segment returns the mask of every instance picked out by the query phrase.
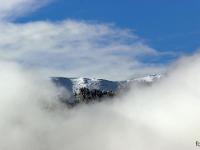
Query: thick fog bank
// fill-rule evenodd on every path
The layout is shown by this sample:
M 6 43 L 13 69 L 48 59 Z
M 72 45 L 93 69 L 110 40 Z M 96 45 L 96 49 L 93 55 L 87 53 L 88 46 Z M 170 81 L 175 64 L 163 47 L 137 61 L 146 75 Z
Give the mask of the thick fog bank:
M 102 150 L 127 150 L 131 149 L 138 150 L 187 150 L 198 149 L 195 145 L 195 141 L 200 139 L 200 56 L 198 55 L 183 58 L 171 66 L 170 70 L 164 78 L 150 87 L 133 87 L 129 93 L 123 96 L 116 98 L 112 101 L 107 101 L 100 103 L 89 105 L 82 105 L 69 109 L 59 102 L 57 98 L 58 90 L 54 87 L 50 81 L 45 79 L 37 72 L 29 70 L 25 70 L 14 64 L 10 63 L 0 62 L 0 140 L 0 149 L 5 150 Z

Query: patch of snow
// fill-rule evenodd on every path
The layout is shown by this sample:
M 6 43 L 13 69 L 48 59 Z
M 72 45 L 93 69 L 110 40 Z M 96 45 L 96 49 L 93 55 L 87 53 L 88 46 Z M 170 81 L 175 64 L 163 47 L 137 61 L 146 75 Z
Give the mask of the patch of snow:
M 162 75 L 160 74 L 151 74 L 153 75 L 149 75 L 142 77 L 138 77 L 140 78 L 133 79 L 134 81 L 143 82 L 153 82 L 160 79 Z

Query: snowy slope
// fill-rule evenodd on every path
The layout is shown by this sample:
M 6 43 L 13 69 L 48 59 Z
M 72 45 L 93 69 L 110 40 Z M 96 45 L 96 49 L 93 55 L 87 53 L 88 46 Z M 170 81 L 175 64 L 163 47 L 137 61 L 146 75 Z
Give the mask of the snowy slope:
M 141 76 L 143 77 L 138 77 L 134 79 L 133 80 L 133 81 L 140 82 L 144 82 L 148 83 L 155 82 L 155 81 L 160 79 L 162 76 L 161 74 L 150 74 L 152 75 Z
M 125 88 L 130 85 L 136 83 L 152 83 L 160 79 L 162 75 L 160 74 L 151 74 L 153 75 L 148 75 L 136 78 L 130 79 L 132 80 L 120 81 L 111 81 L 102 79 L 98 79 L 92 78 L 93 79 L 85 78 L 73 78 L 57 77 L 53 77 L 51 78 L 54 83 L 58 86 L 60 86 L 66 88 L 69 92 L 74 93 L 79 91 L 79 89 L 85 87 L 89 89 L 95 89 L 103 91 L 111 91 L 115 92 L 121 89 L 121 88 Z
M 81 78 L 73 78 L 55 77 L 51 77 L 52 80 L 57 86 L 66 88 L 68 91 L 74 93 L 79 91 L 79 89 L 84 87 L 90 89 L 97 89 L 103 91 L 117 91 L 119 87 L 120 82 L 114 81 L 105 80 L 101 79 L 97 79 Z

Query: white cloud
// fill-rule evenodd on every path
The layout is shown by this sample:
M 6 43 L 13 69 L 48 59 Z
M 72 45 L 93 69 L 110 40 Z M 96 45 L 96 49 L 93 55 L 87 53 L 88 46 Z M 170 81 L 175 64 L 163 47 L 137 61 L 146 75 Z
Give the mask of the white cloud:
M 4 23 L 0 24 L 0 57 L 3 59 L 16 61 L 29 67 L 35 67 L 44 70 L 51 70 L 51 76 L 53 71 L 61 73 L 66 76 L 81 76 L 114 79 L 122 79 L 131 77 L 134 74 L 160 71 L 160 67 L 152 64 L 144 64 L 140 59 L 141 56 L 149 56 L 156 57 L 160 55 L 158 52 L 147 45 L 137 36 L 131 31 L 127 29 L 121 29 L 109 24 L 103 24 L 80 21 L 68 20 L 56 23 L 48 22 L 33 22 L 24 24 Z
M 49 2 L 49 0 L 0 0 L 0 20 L 14 19 L 15 18 L 22 15 L 23 17 L 26 13 L 27 16 L 27 13 L 32 12 L 37 9 L 43 6 Z
M 199 53 L 197 55 L 180 60 L 177 64 L 173 66 L 167 76 L 152 86 L 142 87 L 136 87 L 124 96 L 117 97 L 112 100 L 83 106 L 83 104 L 72 109 L 68 109 L 65 105 L 61 104 L 56 97 L 57 91 L 52 84 L 42 78 L 38 72 L 24 70 L 15 64 L 2 63 L 0 60 L 0 124 L 0 149 L 4 150 L 67 150 L 120 150 L 124 149 L 149 150 L 193 150 L 197 149 L 194 141 L 199 140 L 200 120 L 199 116 L 200 112 L 199 106 L 200 104 L 200 73 L 199 68 L 200 64 Z

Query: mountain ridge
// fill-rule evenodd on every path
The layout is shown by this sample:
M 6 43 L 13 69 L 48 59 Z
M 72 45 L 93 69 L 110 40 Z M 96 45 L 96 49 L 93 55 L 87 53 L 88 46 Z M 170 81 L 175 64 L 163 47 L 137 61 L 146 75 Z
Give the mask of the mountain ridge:
M 56 77 L 51 77 L 52 82 L 57 86 L 57 87 L 62 89 L 60 93 L 58 93 L 59 99 L 63 102 L 70 106 L 75 106 L 76 104 L 83 103 L 88 103 L 98 101 L 100 101 L 107 97 L 107 98 L 110 97 L 111 98 L 121 92 L 127 91 L 131 86 L 135 84 L 138 85 L 150 85 L 158 80 L 163 76 L 160 74 L 149 74 L 151 75 L 142 76 L 140 77 L 122 81 L 113 81 L 104 79 L 88 78 L 79 77 L 79 78 Z
M 71 93 L 73 93 L 78 92 L 80 88 L 86 88 L 91 89 L 89 90 L 95 89 L 103 91 L 111 91 L 116 92 L 122 88 L 124 88 L 130 86 L 130 85 L 135 83 L 144 84 L 150 84 L 158 80 L 162 77 L 162 74 L 150 74 L 148 75 L 139 77 L 127 80 L 121 81 L 114 81 L 103 79 L 89 78 L 85 78 L 81 77 L 77 78 L 57 77 L 51 77 L 51 79 L 56 86 L 65 88 L 67 90 Z

